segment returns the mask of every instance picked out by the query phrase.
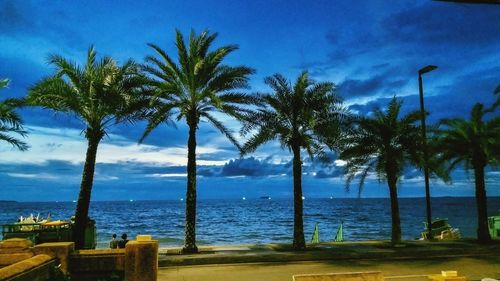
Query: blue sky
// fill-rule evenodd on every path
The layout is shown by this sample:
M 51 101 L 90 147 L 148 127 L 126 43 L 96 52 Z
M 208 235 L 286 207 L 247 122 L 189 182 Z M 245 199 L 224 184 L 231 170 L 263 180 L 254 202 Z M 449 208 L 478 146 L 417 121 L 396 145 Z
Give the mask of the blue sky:
M 52 72 L 46 61 L 48 54 L 57 53 L 82 64 L 89 46 L 93 44 L 100 55 L 110 55 L 122 62 L 131 57 L 140 63 L 145 56 L 153 53 L 146 43 L 154 43 L 175 55 L 174 31 L 177 27 L 184 33 L 206 29 L 220 33 L 214 45 L 237 44 L 241 48 L 228 57 L 227 64 L 251 66 L 258 71 L 251 79 L 251 91 L 269 91 L 262 79 L 277 72 L 293 79 L 303 70 L 308 70 L 315 80 L 335 82 L 338 92 L 353 111 L 364 115 L 377 106 L 384 106 L 393 95 L 403 98 L 405 111 L 418 109 L 417 70 L 428 64 L 438 65 L 439 69 L 424 76 L 426 107 L 430 113 L 429 122 L 450 117 L 466 117 L 475 102 L 492 103 L 494 89 L 500 82 L 500 9 L 496 6 L 459 4 L 419 0 L 389 1 L 299 1 L 295 0 L 211 1 L 0 1 L 0 77 L 12 80 L 9 88 L 1 92 L 2 97 L 22 97 L 33 83 Z M 144 129 L 144 123 L 133 125 L 115 127 L 99 147 L 93 196 L 93 200 L 178 199 L 184 197 L 187 130 L 184 124 L 178 124 L 178 128 L 160 127 L 140 146 L 137 141 Z M 77 197 L 86 145 L 82 132 L 82 124 L 74 118 L 40 109 L 22 109 L 22 114 L 30 134 L 26 140 L 32 148 L 26 152 L 19 152 L 4 144 L 0 144 L 0 199 L 26 200 L 73 200 Z M 271 143 L 242 159 L 228 141 L 210 126 L 202 124 L 198 134 L 199 198 L 249 198 L 267 195 L 286 198 L 292 196 L 290 153 L 282 150 L 277 143 Z M 306 197 L 357 197 L 356 189 L 346 194 L 340 162 L 326 166 L 306 160 L 304 171 L 304 193 Z M 473 176 L 457 170 L 452 186 L 433 180 L 431 190 L 433 196 L 473 196 Z M 424 196 L 422 173 L 409 167 L 401 183 L 400 194 L 404 196 Z M 363 192 L 366 197 L 387 196 L 387 188 L 372 176 Z M 489 195 L 500 195 L 500 171 L 489 170 L 487 184 Z M 231 119 L 224 120 L 233 130 L 238 131 L 238 124 Z

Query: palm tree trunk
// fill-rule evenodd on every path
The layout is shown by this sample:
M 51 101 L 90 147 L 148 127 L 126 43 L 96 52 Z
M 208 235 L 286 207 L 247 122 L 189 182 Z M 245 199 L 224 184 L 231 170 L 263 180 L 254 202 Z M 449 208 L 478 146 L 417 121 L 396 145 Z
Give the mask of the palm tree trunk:
M 485 184 L 484 175 L 484 165 L 476 164 L 474 165 L 475 183 L 475 188 L 477 208 L 478 221 L 477 236 L 478 241 L 483 243 L 487 243 L 491 241 L 491 238 L 488 230 L 487 205 L 487 200 Z
M 73 230 L 73 237 L 76 249 L 81 249 L 84 247 L 85 235 L 85 231 L 88 221 L 88 215 L 92 189 L 97 151 L 99 143 L 102 137 L 98 135 L 90 136 L 92 134 L 87 133 L 88 143 L 85 162 L 83 170 L 82 178 L 75 216 L 75 222 Z M 89 132 L 88 128 L 86 132 Z
M 195 253 L 199 251 L 196 245 L 196 126 L 196 122 L 192 122 L 188 122 L 189 127 L 188 150 L 187 177 L 186 207 L 185 236 L 185 244 L 182 253 Z
M 394 244 L 401 242 L 401 229 L 400 218 L 399 207 L 396 181 L 397 183 L 397 177 L 393 171 L 389 170 L 390 171 L 386 171 L 387 175 L 388 184 L 390 193 L 391 206 L 392 224 L 392 229 L 391 242 Z
M 292 146 L 293 154 L 293 169 L 294 191 L 294 230 L 293 249 L 298 250 L 302 250 L 306 248 L 304 236 L 303 225 L 303 211 L 302 188 L 301 180 L 302 174 L 302 164 L 300 152 L 300 146 Z

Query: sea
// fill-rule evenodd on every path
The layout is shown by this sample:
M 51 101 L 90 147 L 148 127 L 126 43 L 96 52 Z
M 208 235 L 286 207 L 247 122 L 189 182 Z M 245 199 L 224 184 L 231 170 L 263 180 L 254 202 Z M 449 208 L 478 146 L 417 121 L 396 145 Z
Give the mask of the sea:
M 289 199 L 259 198 L 248 198 L 235 200 L 199 200 L 197 206 L 197 245 L 225 245 L 248 244 L 291 243 L 293 234 L 293 201 Z M 159 241 L 161 247 L 183 246 L 185 201 L 170 201 L 92 201 L 90 208 L 90 217 L 96 221 L 98 248 L 106 248 L 112 235 L 126 233 L 132 238 L 139 234 L 149 234 Z M 321 241 L 332 241 L 340 224 L 343 223 L 344 237 L 345 241 L 382 240 L 391 239 L 391 225 L 390 202 L 388 198 L 306 198 L 304 202 L 304 227 L 306 242 L 311 239 L 314 226 L 318 223 Z M 459 228 L 463 237 L 475 238 L 477 225 L 475 197 L 440 197 L 432 199 L 432 217 L 447 218 L 452 227 Z M 76 206 L 76 202 L 0 202 L 0 224 L 14 223 L 20 216 L 39 215 L 44 218 L 50 213 L 53 220 L 67 220 L 73 215 Z M 425 198 L 399 198 L 403 239 L 418 239 L 423 231 L 426 218 Z M 500 197 L 490 197 L 488 201 L 488 215 L 496 214 L 500 209 Z

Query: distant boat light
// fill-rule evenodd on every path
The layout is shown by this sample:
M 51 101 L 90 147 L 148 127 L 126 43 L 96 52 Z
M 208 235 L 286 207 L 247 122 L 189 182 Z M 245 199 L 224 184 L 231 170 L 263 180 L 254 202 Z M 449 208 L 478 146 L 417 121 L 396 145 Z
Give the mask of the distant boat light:
M 242 200 L 246 200 L 246 197 L 242 197 Z
M 183 201 L 185 199 L 181 198 L 180 197 L 180 201 Z

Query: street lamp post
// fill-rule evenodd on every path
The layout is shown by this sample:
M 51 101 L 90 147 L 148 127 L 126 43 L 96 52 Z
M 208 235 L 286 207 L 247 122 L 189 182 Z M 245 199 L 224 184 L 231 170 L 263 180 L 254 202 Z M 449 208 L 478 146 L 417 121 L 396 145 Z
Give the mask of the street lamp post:
M 427 142 L 426 133 L 425 112 L 424 105 L 423 90 L 422 75 L 428 72 L 435 70 L 438 67 L 433 65 L 428 65 L 418 71 L 419 77 L 419 93 L 420 101 L 421 123 L 421 127 L 423 144 L 424 172 L 425 184 L 426 200 L 427 222 L 427 236 L 429 240 L 433 238 L 431 234 L 432 228 L 431 224 L 432 222 L 430 195 L 429 179 L 428 156 Z

